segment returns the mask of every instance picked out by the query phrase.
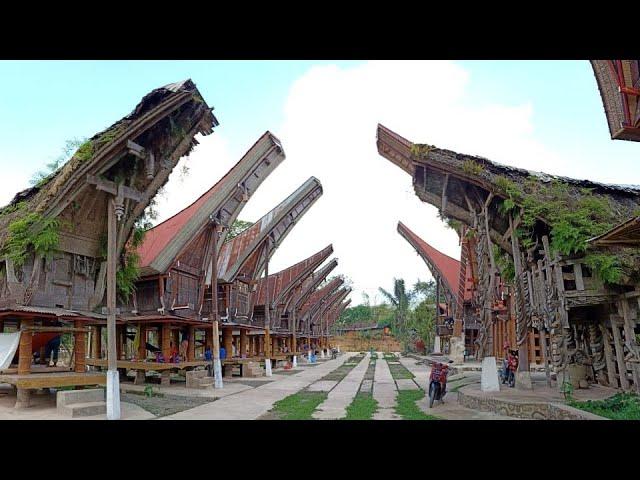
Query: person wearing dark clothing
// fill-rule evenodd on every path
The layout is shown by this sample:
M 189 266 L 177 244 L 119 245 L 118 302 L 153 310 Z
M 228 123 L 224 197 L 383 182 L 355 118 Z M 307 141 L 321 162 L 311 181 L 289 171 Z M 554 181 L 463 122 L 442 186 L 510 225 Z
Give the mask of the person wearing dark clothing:
M 60 347 L 61 340 L 61 336 L 56 336 L 47 342 L 45 349 L 45 359 L 49 357 L 55 366 L 56 366 L 58 359 Z

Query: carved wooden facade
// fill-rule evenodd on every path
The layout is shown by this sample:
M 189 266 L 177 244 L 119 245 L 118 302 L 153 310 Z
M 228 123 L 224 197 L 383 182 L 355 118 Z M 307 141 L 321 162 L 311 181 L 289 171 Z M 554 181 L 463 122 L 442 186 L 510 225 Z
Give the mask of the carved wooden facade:
M 146 232 L 145 239 L 139 250 L 142 276 L 138 282 L 130 303 L 120 307 L 123 313 L 129 320 L 176 317 L 194 320 L 210 321 L 211 301 L 210 275 L 213 258 L 213 235 L 216 235 L 216 257 L 222 249 L 228 230 L 253 194 L 264 180 L 286 157 L 278 139 L 266 131 L 233 168 L 209 190 L 188 207 Z
M 412 175 L 415 192 L 422 200 L 439 208 L 442 215 L 461 223 L 460 234 L 468 239 L 466 255 L 473 271 L 472 300 L 463 312 L 474 312 L 479 329 L 477 342 L 480 357 L 490 354 L 503 346 L 496 344 L 496 321 L 513 316 L 516 330 L 504 335 L 514 337 L 520 353 L 520 370 L 528 370 L 537 331 L 549 332 L 550 346 L 543 340 L 537 349 L 543 362 L 551 364 L 561 383 L 567 375 L 575 375 L 579 365 L 587 368 L 586 380 L 628 389 L 640 389 L 637 336 L 640 330 L 638 323 L 638 294 L 637 273 L 630 272 L 618 285 L 596 283 L 582 256 L 565 257 L 552 252 L 549 246 L 551 229 L 544 218 L 536 218 L 533 242 L 525 248 L 515 233 L 522 217 L 503 214 L 500 207 L 507 196 L 498 184 L 499 176 L 512 182 L 536 181 L 543 182 L 562 181 L 569 195 L 579 196 L 584 188 L 608 202 L 620 218 L 629 218 L 640 204 L 640 191 L 631 187 L 608 185 L 540 174 L 496 164 L 484 158 L 468 156 L 426 145 L 416 145 L 380 125 L 377 132 L 379 153 Z M 507 289 L 502 283 L 494 255 L 494 245 L 512 259 L 515 276 Z
M 196 134 L 209 135 L 218 122 L 191 79 L 159 88 L 146 95 L 130 114 L 84 143 L 67 163 L 33 187 L 17 194 L 10 204 L 0 211 L 0 244 L 3 254 L 0 258 L 0 329 L 14 321 L 22 332 L 19 351 L 18 376 L 4 378 L 18 386 L 18 404 L 28 404 L 31 381 L 23 377 L 36 378 L 41 387 L 105 384 L 105 376 L 86 371 L 87 324 L 103 324 L 108 320 L 115 329 L 116 268 L 127 256 L 127 246 L 135 225 L 157 192 L 166 182 L 177 162 L 197 145 Z M 74 372 L 41 366 L 40 372 L 31 376 L 32 348 L 36 345 L 38 336 L 50 334 L 74 333 Z M 15 235 L 20 221 L 27 223 L 26 236 L 47 233 L 49 248 L 34 251 L 35 240 L 21 244 Z M 116 351 L 110 358 L 115 361 Z

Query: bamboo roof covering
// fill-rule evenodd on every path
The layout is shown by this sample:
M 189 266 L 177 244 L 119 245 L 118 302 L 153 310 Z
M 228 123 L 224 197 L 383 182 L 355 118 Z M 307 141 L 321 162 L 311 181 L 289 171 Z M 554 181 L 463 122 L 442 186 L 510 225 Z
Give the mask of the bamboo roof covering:
M 229 172 L 211 188 L 190 205 L 173 216 L 146 232 L 144 241 L 138 250 L 141 259 L 140 264 L 144 274 L 163 273 L 169 268 L 179 254 L 211 221 L 212 216 L 222 224 L 231 225 L 247 202 L 262 182 L 285 158 L 284 152 L 278 139 L 269 132 L 265 132 Z M 222 248 L 224 236 L 218 244 L 218 251 Z
M 457 260 L 444 254 L 430 245 L 407 227 L 402 222 L 398 222 L 398 231 L 411 245 L 425 262 L 434 277 L 439 277 L 451 297 L 455 297 L 458 290 L 458 286 L 460 277 L 460 261 Z
M 596 246 L 640 246 L 640 217 L 635 217 L 618 225 L 604 234 L 589 240 L 590 243 Z
M 591 63 L 600 93 L 612 140 L 613 139 L 640 141 L 640 60 L 592 60 Z
M 318 179 L 311 177 L 282 202 L 253 225 L 231 240 L 225 243 L 220 252 L 217 265 L 219 282 L 232 282 L 239 274 L 243 274 L 244 278 L 250 281 L 254 281 L 262 275 L 267 259 L 262 249 L 268 237 L 273 241 L 268 257 L 270 258 L 294 226 L 322 194 L 322 185 Z M 208 284 L 211 279 L 207 279 Z
M 257 287 L 255 305 L 264 305 L 266 301 L 266 288 L 268 283 L 270 296 L 272 305 L 278 304 L 295 286 L 300 284 L 321 264 L 333 253 L 333 248 L 331 244 L 315 254 L 296 264 L 260 280 Z

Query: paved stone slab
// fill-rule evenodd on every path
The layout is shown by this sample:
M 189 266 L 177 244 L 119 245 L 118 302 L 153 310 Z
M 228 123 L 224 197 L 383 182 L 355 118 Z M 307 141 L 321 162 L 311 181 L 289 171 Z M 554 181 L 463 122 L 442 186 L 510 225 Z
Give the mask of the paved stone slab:
M 220 399 L 212 403 L 203 405 L 163 418 L 161 420 L 170 419 L 200 420 L 205 419 L 256 419 L 271 409 L 274 403 L 307 387 L 337 368 L 345 362 L 349 355 L 342 355 L 336 359 L 328 361 L 323 364 L 318 364 L 313 368 L 306 369 L 297 375 L 287 377 L 256 388 L 247 387 L 247 390 Z
M 398 390 L 419 390 L 419 388 L 417 384 L 411 379 L 396 379 Z
M 352 369 L 342 381 L 329 393 L 328 397 L 323 403 L 319 405 L 316 411 L 313 415 L 313 418 L 320 419 L 338 419 L 346 416 L 346 408 L 353 400 L 359 389 L 360 385 L 369 366 L 369 354 L 367 354 L 356 367 Z
M 307 390 L 312 391 L 323 391 L 328 392 L 332 390 L 338 383 L 338 381 L 334 381 L 322 380 L 314 383 L 310 385 L 307 389 Z
M 395 412 L 397 392 L 396 385 L 386 361 L 382 359 L 378 359 L 376 363 L 375 373 L 374 377 L 373 394 L 374 399 L 378 402 L 378 410 L 373 417 L 374 420 L 395 420 L 400 418 Z

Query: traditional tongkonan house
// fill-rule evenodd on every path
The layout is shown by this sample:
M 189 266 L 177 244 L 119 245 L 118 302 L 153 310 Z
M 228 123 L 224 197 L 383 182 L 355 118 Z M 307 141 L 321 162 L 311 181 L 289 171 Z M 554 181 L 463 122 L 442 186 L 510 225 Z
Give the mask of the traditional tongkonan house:
M 288 268 L 262 279 L 258 283 L 256 292 L 252 297 L 252 304 L 253 318 L 258 321 L 264 319 L 268 289 L 271 300 L 269 304 L 271 323 L 270 335 L 272 340 L 272 350 L 274 354 L 287 353 L 294 357 L 300 353 L 296 351 L 296 334 L 292 320 L 290 323 L 290 313 L 286 307 L 289 303 L 297 288 L 301 286 L 312 274 L 316 268 L 324 262 L 333 252 L 333 246 L 329 245 L 321 251 L 302 261 Z M 293 363 L 297 363 L 296 358 Z
M 471 240 L 474 302 L 479 316 L 478 348 L 481 358 L 495 349 L 494 325 L 501 315 L 494 314 L 496 302 L 506 303 L 515 319 L 515 341 L 520 355 L 516 386 L 530 388 L 530 345 L 537 341 L 551 385 L 550 369 L 555 372 L 559 388 L 567 381 L 582 389 L 594 382 L 628 390 L 640 390 L 640 367 L 637 335 L 640 331 L 638 323 L 640 263 L 637 247 L 616 247 L 615 251 L 589 243 L 590 239 L 605 233 L 637 213 L 640 208 L 640 190 L 632 187 L 606 184 L 555 176 L 502 165 L 480 158 L 409 141 L 380 125 L 376 136 L 379 153 L 411 175 L 415 191 L 420 199 L 435 206 L 462 238 Z M 544 333 L 536 338 L 531 332 Z M 507 287 L 500 287 L 500 277 Z
M 351 303 L 353 300 L 349 299 L 340 303 L 336 303 L 332 309 L 328 312 L 327 317 L 327 321 L 329 328 L 329 337 L 333 336 L 334 326 L 341 315 Z
M 591 62 L 600 92 L 612 139 L 640 141 L 640 60 L 592 60 Z
M 334 258 L 324 266 L 314 272 L 301 284 L 293 289 L 283 306 L 283 310 L 290 321 L 292 328 L 296 332 L 295 336 L 296 342 L 292 345 L 292 349 L 299 350 L 297 339 L 302 337 L 307 337 L 307 345 L 310 344 L 310 338 L 306 329 L 306 324 L 300 320 L 300 313 L 304 308 L 305 312 L 307 307 L 306 302 L 314 293 L 319 285 L 323 282 L 338 264 L 337 259 Z
M 320 331 L 320 325 L 313 322 L 316 314 L 322 305 L 322 302 L 327 300 L 345 281 L 340 277 L 337 277 L 330 280 L 323 286 L 312 292 L 298 310 L 296 317 L 298 324 L 298 331 L 300 331 L 302 336 L 307 337 L 307 345 L 312 346 L 312 338 L 317 338 Z
M 398 222 L 398 231 L 403 238 L 405 238 L 427 265 L 436 283 L 436 333 L 434 345 L 434 353 L 448 353 L 450 337 L 454 334 L 453 328 L 461 277 L 460 266 L 460 261 L 446 255 L 431 246 L 412 231 L 401 222 Z M 459 327 L 463 322 L 458 322 Z M 458 337 L 462 332 L 457 332 Z
M 234 167 L 211 188 L 188 207 L 146 232 L 138 251 L 141 276 L 135 283 L 135 288 L 128 298 L 121 299 L 118 333 L 118 366 L 122 373 L 129 369 L 136 372 L 135 383 L 144 383 L 146 371 L 156 371 L 161 373 L 161 385 L 169 384 L 171 371 L 205 366 L 204 353 L 206 345 L 214 350 L 214 332 L 218 330 L 211 317 L 212 305 L 211 287 L 205 281 L 217 259 L 231 225 L 262 182 L 286 158 L 278 138 L 266 131 Z M 88 364 L 103 367 L 106 361 L 101 358 L 98 332 Z M 183 357 L 177 363 L 173 357 L 176 351 Z
M 17 386 L 18 406 L 28 406 L 30 390 L 40 388 L 105 384 L 105 375 L 95 372 L 87 372 L 85 359 L 88 325 L 106 323 L 108 328 L 107 418 L 119 418 L 118 378 L 115 363 L 116 295 L 129 288 L 126 270 L 130 260 L 130 239 L 144 216 L 144 211 L 160 187 L 164 185 L 177 162 L 197 145 L 195 134 L 209 135 L 218 123 L 192 81 L 188 80 L 158 88 L 147 94 L 130 114 L 82 144 L 67 163 L 31 188 L 17 194 L 10 204 L 0 211 L 0 331 L 19 330 L 18 366 L 3 365 L 0 381 Z M 67 333 L 74 335 L 73 368 L 47 368 L 42 347 L 50 338 Z M 40 352 L 40 365 L 32 365 L 34 350 Z M 4 352 L 10 364 L 14 352 Z
M 340 288 L 326 298 L 321 300 L 319 308 L 316 311 L 310 318 L 310 325 L 318 326 L 317 327 L 319 343 L 320 348 L 328 348 L 330 332 L 329 313 L 331 309 L 341 304 L 341 303 L 351 292 L 351 288 Z
M 272 323 L 269 309 L 264 310 L 264 316 L 260 317 L 259 312 L 251 312 L 252 296 L 257 292 L 257 284 L 263 274 L 268 277 L 268 263 L 274 252 L 295 225 L 322 194 L 322 186 L 317 178 L 311 177 L 286 199 L 245 231 L 223 245 L 217 264 L 218 313 L 222 320 L 222 333 L 223 343 L 229 361 L 223 363 L 233 366 L 232 357 L 259 357 L 265 361 L 266 373 L 270 376 L 271 368 L 271 359 L 281 359 L 273 355 L 270 334 Z M 272 296 L 267 287 L 265 295 L 265 304 L 270 304 Z M 234 353 L 234 343 L 233 336 L 236 331 L 238 339 Z M 253 335 L 247 335 L 251 330 Z

